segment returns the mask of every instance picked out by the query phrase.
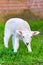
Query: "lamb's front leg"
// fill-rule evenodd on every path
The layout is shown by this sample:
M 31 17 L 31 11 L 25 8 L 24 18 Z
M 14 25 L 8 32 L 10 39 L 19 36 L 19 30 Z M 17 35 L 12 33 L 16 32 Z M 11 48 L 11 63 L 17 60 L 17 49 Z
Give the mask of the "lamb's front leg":
M 28 52 L 32 52 L 31 45 L 29 44 L 31 43 L 27 44 Z
M 19 40 L 17 36 L 16 38 L 15 34 L 12 38 L 12 40 L 14 52 L 18 52 L 17 51 L 19 47 Z

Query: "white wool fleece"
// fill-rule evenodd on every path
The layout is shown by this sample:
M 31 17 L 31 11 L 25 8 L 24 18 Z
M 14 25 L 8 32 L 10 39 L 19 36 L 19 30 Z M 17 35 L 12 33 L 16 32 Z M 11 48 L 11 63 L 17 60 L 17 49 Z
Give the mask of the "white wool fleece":
M 12 41 L 14 52 L 18 52 L 17 51 L 19 47 L 19 40 L 23 40 L 23 41 L 27 47 L 29 49 L 27 50 L 31 52 L 32 51 L 30 43 L 33 35 L 36 35 L 40 33 L 37 31 L 31 31 L 29 24 L 28 25 L 27 21 L 24 20 L 19 18 L 12 18 L 8 20 L 5 25 L 4 36 L 4 43 L 5 47 L 9 48 L 8 47 L 8 42 L 11 35 L 12 35 Z

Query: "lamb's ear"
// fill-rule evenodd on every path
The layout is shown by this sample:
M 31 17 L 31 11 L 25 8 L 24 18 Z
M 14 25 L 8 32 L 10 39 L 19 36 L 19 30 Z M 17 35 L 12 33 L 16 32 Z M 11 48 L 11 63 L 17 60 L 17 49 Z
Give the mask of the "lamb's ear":
M 32 35 L 37 35 L 41 32 L 38 31 L 32 31 Z
M 17 33 L 21 35 L 22 35 L 22 31 L 21 30 L 17 30 Z

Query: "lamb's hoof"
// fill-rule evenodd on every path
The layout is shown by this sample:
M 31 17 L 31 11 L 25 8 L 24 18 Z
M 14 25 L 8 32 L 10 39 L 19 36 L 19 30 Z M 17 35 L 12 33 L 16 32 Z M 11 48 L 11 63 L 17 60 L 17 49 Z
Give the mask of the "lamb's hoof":
M 14 50 L 14 53 L 16 53 L 18 52 Z
M 29 51 L 27 51 L 31 53 L 33 51 L 31 50 Z
M 8 48 L 7 44 L 5 47 Z

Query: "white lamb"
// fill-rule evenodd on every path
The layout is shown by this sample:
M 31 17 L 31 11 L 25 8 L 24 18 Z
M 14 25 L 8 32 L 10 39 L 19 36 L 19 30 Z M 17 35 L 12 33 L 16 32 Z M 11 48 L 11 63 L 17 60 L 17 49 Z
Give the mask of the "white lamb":
M 29 52 L 33 52 L 32 51 L 30 43 L 33 35 L 35 35 L 39 34 L 39 31 L 31 31 L 29 24 L 28 25 L 27 21 L 24 20 L 19 18 L 12 18 L 8 20 L 5 25 L 4 36 L 4 43 L 5 47 L 9 48 L 8 47 L 8 42 L 11 35 L 12 35 L 12 40 L 14 52 L 18 52 L 17 51 L 19 47 L 19 40 L 23 40 L 23 41 L 27 47 Z

